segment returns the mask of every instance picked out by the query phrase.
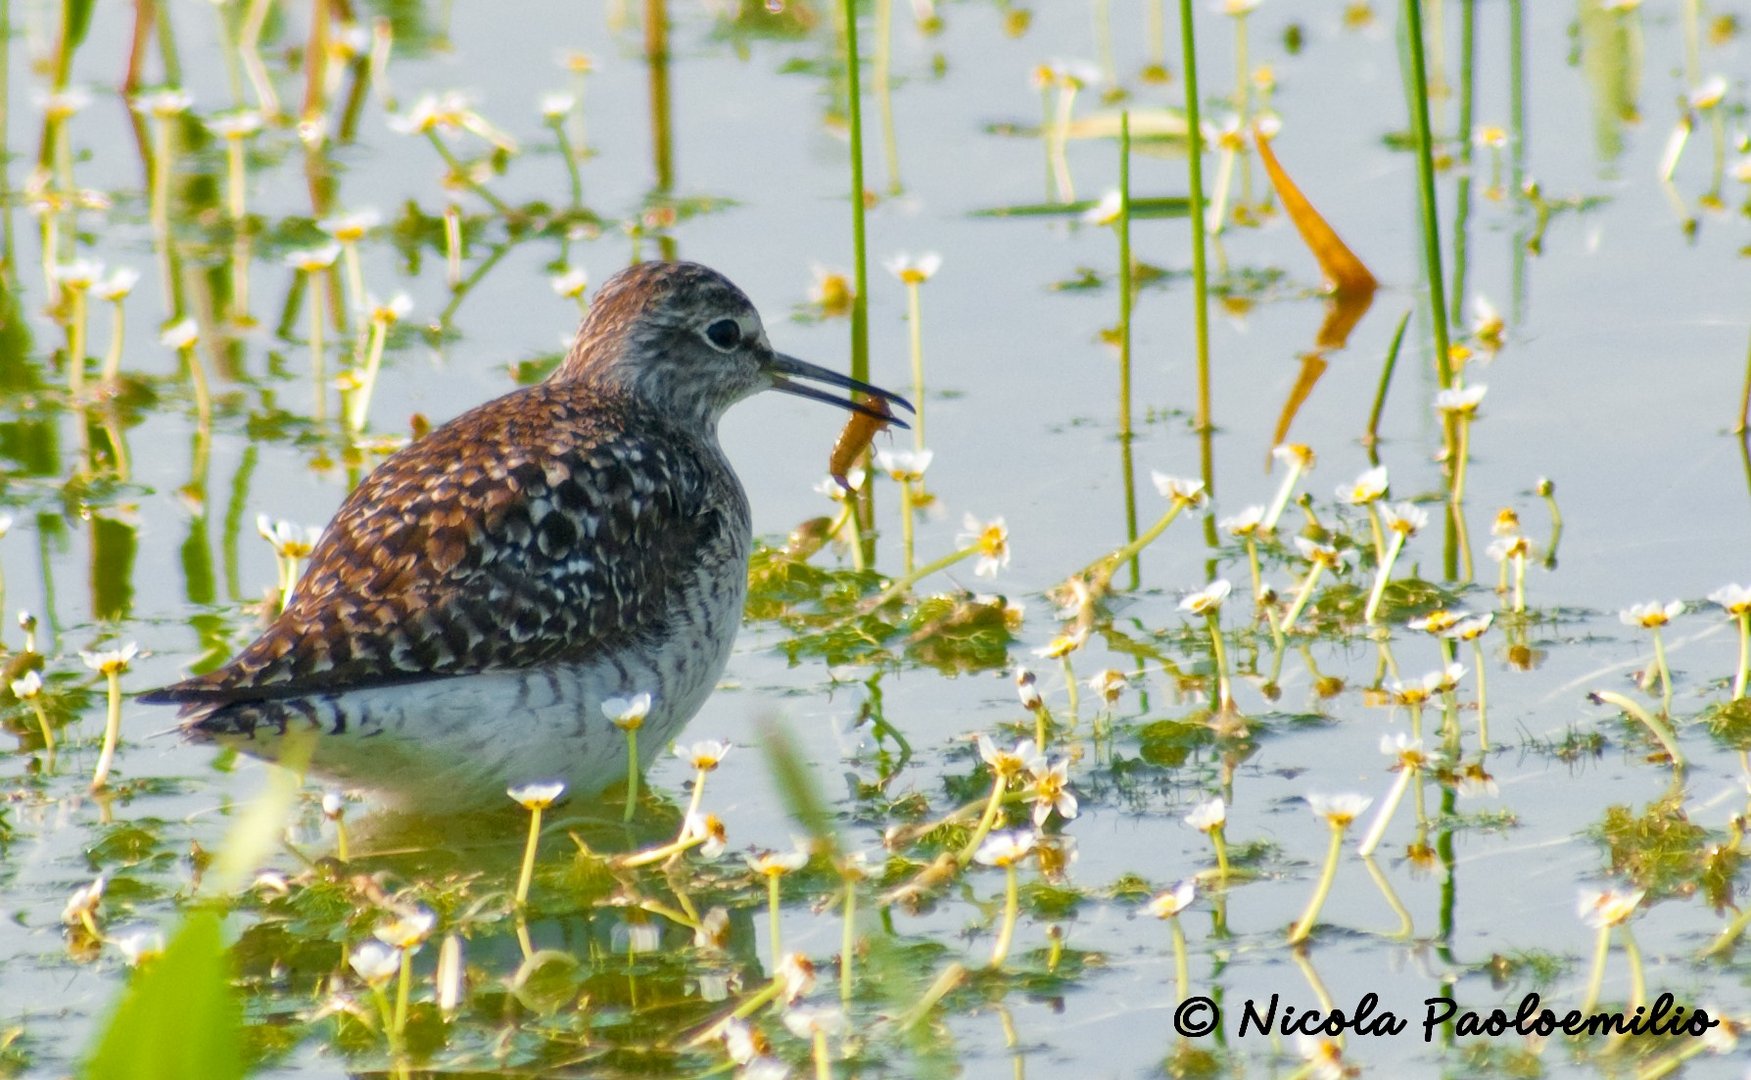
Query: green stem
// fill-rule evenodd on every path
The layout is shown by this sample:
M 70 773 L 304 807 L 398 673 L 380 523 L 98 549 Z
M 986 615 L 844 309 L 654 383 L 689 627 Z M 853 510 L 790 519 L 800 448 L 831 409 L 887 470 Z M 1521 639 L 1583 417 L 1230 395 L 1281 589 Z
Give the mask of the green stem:
M 1358 849 L 1358 854 L 1365 858 L 1371 856 L 1378 846 L 1416 771 L 1408 766 L 1401 766 L 1400 772 Z
M 1412 120 L 1416 136 L 1420 212 L 1437 371 L 1440 384 L 1444 389 L 1454 385 L 1446 314 L 1445 289 L 1439 235 L 1438 205 L 1436 199 L 1421 0 L 1404 0 L 1405 30 L 1412 68 Z
M 1218 695 L 1217 706 L 1218 712 L 1227 713 L 1233 708 L 1233 702 L 1225 648 L 1220 628 L 1219 609 L 1213 608 L 1205 612 L 1212 643 L 1212 653 L 1218 676 Z
M 533 806 L 531 810 L 531 817 L 522 864 L 515 894 L 515 906 L 521 908 L 525 906 L 533 875 L 540 832 L 540 823 L 543 809 L 539 806 Z
M 1285 634 L 1292 630 L 1299 615 L 1309 601 L 1323 569 L 1323 564 L 1315 560 L 1312 565 L 1288 612 L 1282 621 L 1280 631 Z
M 953 552 L 904 575 L 890 584 L 869 605 L 871 610 L 878 608 L 901 595 L 913 585 L 929 576 L 977 554 L 980 549 L 976 543 L 966 548 Z
M 120 672 L 112 670 L 106 673 L 108 693 L 108 704 L 105 729 L 102 747 L 91 785 L 91 791 L 103 790 L 106 786 L 119 739 L 121 716 Z
M 1325 864 L 1315 890 L 1305 910 L 1292 929 L 1289 938 L 1289 944 L 1299 944 L 1309 936 L 1333 884 L 1339 861 L 1344 830 L 1342 826 L 1334 824 L 1330 827 L 1331 837 Z
M 1006 877 L 1005 899 L 1002 926 L 988 966 L 994 969 L 1001 967 L 1010 949 L 1019 912 L 1018 874 L 1012 862 L 1005 867 Z
M 1609 949 L 1611 928 L 1609 924 L 1600 925 L 1597 934 L 1592 966 L 1586 991 L 1579 1011 L 1583 1014 L 1590 1013 L 1598 1000 L 1604 979 L 1604 969 Z
M 772 967 L 776 971 L 782 959 L 780 908 L 780 874 L 768 872 L 769 933 Z
M 964 867 L 971 862 L 974 854 L 992 829 L 1004 798 L 1006 783 L 1004 776 L 999 775 L 995 777 L 992 790 L 974 832 L 967 843 L 956 857 L 957 863 Z
M 1380 564 L 1375 582 L 1369 596 L 1364 615 L 1364 622 L 1371 625 L 1376 624 L 1376 616 L 1394 565 L 1405 541 L 1406 534 L 1395 529 L 1383 559 Z
M 840 975 L 840 994 L 842 1003 L 849 1008 L 852 996 L 852 984 L 855 935 L 856 883 L 849 876 L 845 881 L 845 895 L 843 903 L 843 918 Z
M 916 411 L 911 421 L 915 437 L 915 448 L 921 451 L 926 447 L 924 410 L 925 390 L 921 325 L 921 296 L 920 283 L 916 281 L 907 281 L 913 395 Z
M 1656 667 L 1661 684 L 1663 708 L 1669 713 L 1672 699 L 1672 689 L 1671 678 L 1663 644 L 1663 640 L 1659 626 L 1651 627 Z
M 1088 575 L 1103 569 L 1110 570 L 1126 563 L 1161 535 L 1185 507 L 1186 503 L 1175 500 L 1171 508 L 1147 530 L 1130 543 L 1092 562 L 1080 571 L 1079 575 Z
M 1178 917 L 1174 916 L 1169 919 L 1173 945 L 1177 996 L 1178 1000 L 1184 1001 L 1189 993 L 1189 968 L 1186 939 L 1182 925 Z
M 1182 58 L 1185 89 L 1185 108 L 1188 132 L 1189 216 L 1192 232 L 1192 261 L 1197 368 L 1198 372 L 1196 430 L 1204 433 L 1212 430 L 1208 311 L 1208 275 L 1206 259 L 1206 228 L 1201 157 L 1203 150 L 1192 0 L 1180 0 Z
M 637 727 L 626 728 L 628 752 L 628 769 L 627 788 L 623 818 L 623 823 L 630 823 L 633 818 L 637 803 L 639 788 L 639 764 L 637 748 Z
M 1219 823 L 1209 831 L 1212 839 L 1217 861 L 1219 879 L 1226 884 L 1230 874 L 1227 847 L 1225 836 L 1225 827 Z
M 1737 701 L 1745 697 L 1748 676 L 1751 676 L 1751 609 L 1738 614 L 1737 621 L 1739 636 L 1739 656 L 1737 669 L 1735 676 L 1732 700 Z

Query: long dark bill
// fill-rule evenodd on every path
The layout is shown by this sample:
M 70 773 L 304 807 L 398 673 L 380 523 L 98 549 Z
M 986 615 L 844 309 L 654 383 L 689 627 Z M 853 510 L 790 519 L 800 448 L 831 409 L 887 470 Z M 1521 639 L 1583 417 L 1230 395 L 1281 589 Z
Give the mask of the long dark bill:
M 901 396 L 873 385 L 787 355 L 774 353 L 772 361 L 767 365 L 772 377 L 772 387 L 779 391 L 830 404 L 904 428 L 910 427 L 904 420 L 881 412 L 856 400 L 839 397 L 825 391 L 795 382 L 785 376 L 807 379 L 883 399 L 910 412 L 915 411 L 911 403 Z

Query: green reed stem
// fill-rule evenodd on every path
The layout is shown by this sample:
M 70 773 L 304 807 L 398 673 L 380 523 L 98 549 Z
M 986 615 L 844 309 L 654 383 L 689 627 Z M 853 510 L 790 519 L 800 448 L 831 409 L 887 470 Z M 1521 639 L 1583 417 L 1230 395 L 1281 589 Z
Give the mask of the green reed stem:
M 1206 256 L 1206 229 L 1201 158 L 1203 147 L 1192 0 L 1180 0 L 1182 59 L 1185 90 L 1185 108 L 1188 131 L 1189 214 L 1193 240 L 1192 257 L 1197 373 L 1197 405 L 1195 429 L 1200 432 L 1212 431 L 1211 388 L 1208 312 L 1208 274 Z
M 1455 385 L 1451 363 L 1435 184 L 1421 0 L 1404 0 L 1405 29 L 1412 68 L 1412 119 L 1417 141 L 1417 160 L 1419 183 L 1419 200 L 1437 372 L 1440 384 L 1444 389 Z
M 1217 824 L 1209 830 L 1212 841 L 1217 862 L 1219 880 L 1226 883 L 1230 875 L 1229 861 L 1225 833 L 1225 825 Z
M 897 195 L 903 192 L 893 108 L 891 83 L 893 0 L 876 0 L 876 40 L 873 61 L 873 73 L 878 101 L 889 194 Z
M 1365 431 L 1364 444 L 1371 448 L 1378 443 L 1378 427 L 1403 340 L 1413 311 L 1407 310 L 1400 320 L 1384 359 L 1381 374 Z
M 1119 325 L 1119 438 L 1129 440 L 1133 435 L 1131 362 L 1132 356 L 1132 288 L 1130 177 L 1130 143 L 1129 110 L 1121 112 L 1119 176 L 1119 215 L 1117 223 L 1119 258 L 1118 276 L 1120 296 Z M 1133 506 L 1129 523 L 1131 533 L 1137 528 Z
M 1475 0 L 1461 0 L 1460 89 L 1458 106 L 1457 135 L 1460 166 L 1457 179 L 1454 236 L 1454 268 L 1450 305 L 1450 322 L 1457 325 L 1463 322 L 1463 304 L 1468 268 L 1469 229 L 1474 153 L 1472 137 L 1474 106 Z
M 847 111 L 850 150 L 851 196 L 854 260 L 854 288 L 851 322 L 852 342 L 851 377 L 867 382 L 869 374 L 867 245 L 865 213 L 865 185 L 863 159 L 863 131 L 859 66 L 859 52 L 855 0 L 843 0 L 846 64 Z

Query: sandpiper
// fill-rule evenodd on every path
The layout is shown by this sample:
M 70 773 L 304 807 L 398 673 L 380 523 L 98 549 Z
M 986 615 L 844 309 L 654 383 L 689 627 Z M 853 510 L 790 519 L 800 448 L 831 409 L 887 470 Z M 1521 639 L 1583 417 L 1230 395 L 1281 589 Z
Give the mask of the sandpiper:
M 374 789 L 394 803 L 446 807 L 503 803 L 507 785 L 558 778 L 579 794 L 598 790 L 626 775 L 625 739 L 600 708 L 609 698 L 653 697 L 637 744 L 645 766 L 699 709 L 724 670 L 743 611 L 752 534 L 746 494 L 719 445 L 716 426 L 729 405 L 771 388 L 875 415 L 868 405 L 790 380 L 798 377 L 912 407 L 893 393 L 774 351 L 750 300 L 723 275 L 694 263 L 653 261 L 627 268 L 603 284 L 562 364 L 547 381 L 481 404 L 389 457 L 350 494 L 320 539 L 286 609 L 266 631 L 221 669 L 141 696 L 148 703 L 176 703 L 185 733 L 272 760 L 287 729 L 300 724 L 319 730 L 313 766 L 345 784 Z

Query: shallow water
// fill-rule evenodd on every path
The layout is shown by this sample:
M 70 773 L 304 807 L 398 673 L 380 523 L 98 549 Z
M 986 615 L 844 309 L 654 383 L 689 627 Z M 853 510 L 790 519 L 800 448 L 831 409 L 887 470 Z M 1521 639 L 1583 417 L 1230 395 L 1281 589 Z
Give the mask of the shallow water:
M 1538 255 L 1524 253 L 1536 217 L 1526 198 L 1482 199 L 1489 159 L 1475 152 L 1466 295 L 1487 295 L 1506 317 L 1506 348 L 1467 374 L 1490 389 L 1472 433 L 1466 504 L 1478 585 L 1451 585 L 1472 610 L 1498 610 L 1488 532 L 1496 508 L 1511 505 L 1539 544 L 1550 530 L 1535 481 L 1552 478 L 1565 520 L 1557 566 L 1528 575 L 1530 671 L 1506 662 L 1502 617 L 1486 638 L 1496 794 L 1454 801 L 1429 866 L 1407 864 L 1409 803 L 1389 830 L 1378 868 L 1413 921 L 1409 935 L 1349 844 L 1315 941 L 1302 953 L 1283 944 L 1317 877 L 1328 831 L 1301 800 L 1310 792 L 1384 794 L 1394 779 L 1378 737 L 1405 728 L 1404 711 L 1366 702 L 1379 653 L 1355 628 L 1310 639 L 1311 656 L 1349 688 L 1326 700 L 1292 649 L 1274 702 L 1253 678 L 1236 680 L 1250 740 L 1193 739 L 1183 762 L 1148 749 L 1145 724 L 1199 717 L 1206 706 L 1151 662 L 1121 701 L 1112 745 L 1085 741 L 1096 705 L 1084 689 L 1076 738 L 1073 911 L 1054 919 L 1031 907 L 1016 933 L 1014 978 L 988 977 L 941 1007 L 942 1059 L 915 1059 L 876 1019 L 896 1009 L 874 985 L 857 1000 L 861 1070 L 1143 1074 L 1297 1063 L 1295 1042 L 1237 1035 L 1238 1004 L 1249 998 L 1350 1007 L 1367 992 L 1414 1020 L 1432 994 L 1510 1010 L 1531 989 L 1565 1010 L 1582 1002 L 1595 935 L 1574 913 L 1581 888 L 1647 886 L 1598 839 L 1608 806 L 1642 809 L 1667 793 L 1672 774 L 1643 735 L 1586 694 L 1614 689 L 1656 707 L 1629 679 L 1651 661 L 1647 635 L 1617 618 L 1632 602 L 1684 598 L 1693 608 L 1667 629 L 1689 818 L 1719 843 L 1746 806 L 1745 771 L 1698 720 L 1729 696 L 1736 634 L 1705 595 L 1744 574 L 1751 462 L 1732 428 L 1745 364 L 1745 188 L 1729 171 L 1744 154 L 1744 37 L 1702 45 L 1702 74 L 1728 73 L 1724 210 L 1696 209 L 1711 180 L 1709 113 L 1701 113 L 1670 190 L 1698 219 L 1688 235 L 1658 176 L 1686 88 L 1683 21 L 1663 5 L 1615 15 L 1582 5 L 1527 5 L 1525 172 L 1549 199 L 1593 202 L 1552 215 Z M 229 372 L 208 359 L 218 408 L 204 477 L 178 358 L 155 333 L 167 312 L 133 131 L 110 86 L 124 63 L 125 27 L 99 20 L 73 68 L 97 99 L 70 122 L 79 184 L 113 194 L 115 209 L 81 216 L 78 254 L 138 268 L 123 366 L 158 395 L 125 415 L 132 483 L 77 493 L 79 426 L 61 396 L 35 217 L 11 206 L 20 303 L 32 341 L 12 357 L 4 409 L 6 608 L 38 613 L 54 696 L 76 708 L 55 775 L 37 778 L 32 713 L 6 705 L 21 748 L 0 762 L 13 798 L 0 882 L 12 918 L 0 927 L 0 1013 L 18 1026 L 17 1072 L 69 1072 L 128 976 L 116 949 L 75 956 L 58 919 L 68 894 L 100 871 L 112 876 L 103 926 L 172 925 L 190 885 L 189 846 L 220 847 L 233 809 L 261 788 L 265 766 L 161 737 L 166 711 L 127 705 L 118 767 L 131 792 L 105 812 L 84 793 L 105 705 L 77 650 L 137 640 L 129 692 L 172 681 L 203 653 L 244 644 L 276 570 L 254 516 L 321 524 L 346 492 L 347 469 L 312 467 L 336 437 L 300 436 L 312 402 L 304 313 L 280 251 L 315 239 L 301 148 L 283 128 L 258 136 L 248 204 L 295 239 L 259 245 L 250 279 L 260 330 L 242 338 Z M 946 5 L 935 37 L 896 15 L 893 100 L 904 191 L 870 209 L 872 379 L 901 391 L 909 381 L 905 293 L 878 263 L 898 251 L 940 251 L 944 268 L 922 289 L 933 505 L 917 528 L 921 562 L 952 550 L 964 513 L 1007 518 L 1015 558 L 991 583 L 962 566 L 925 584 L 1004 593 L 1028 607 L 1009 660 L 1033 665 L 1055 710 L 1068 704 L 1058 664 L 1032 655 L 1060 630 L 1044 592 L 1126 538 L 1113 352 L 1097 335 L 1118 318 L 1113 232 L 1064 216 L 990 219 L 973 212 L 1047 198 L 1041 140 L 992 129 L 1040 122 L 1030 70 L 1051 58 L 1099 55 L 1094 5 L 1052 3 L 1011 39 L 999 5 Z M 1399 499 L 1443 497 L 1413 157 L 1387 143 L 1407 126 L 1391 4 L 1363 29 L 1329 11 L 1266 3 L 1250 19 L 1252 59 L 1276 70 L 1277 156 L 1384 287 L 1295 419 L 1290 436 L 1320 453 L 1308 487 L 1323 521 L 1342 519 L 1330 492 L 1370 465 L 1359 438 L 1398 316 L 1415 307 L 1377 448 Z M 822 66 L 835 48 L 830 15 L 794 40 L 752 35 L 768 16 L 685 3 L 671 12 L 674 191 L 722 203 L 670 231 L 676 253 L 723 270 L 756 300 L 778 349 L 839 367 L 848 353 L 845 319 L 799 320 L 815 264 L 845 270 L 852 260 L 839 94 Z M 633 256 L 620 227 L 652 194 L 651 113 L 637 12 L 540 3 L 509 19 L 483 5 L 458 5 L 440 49 L 401 32 L 388 83 L 405 110 L 420 94 L 458 88 L 525 148 L 489 186 L 506 203 L 564 202 L 567 181 L 536 102 L 569 84 L 559 50 L 587 52 L 585 204 L 610 223 L 568 252 L 598 282 Z M 371 411 L 373 431 L 403 434 L 414 411 L 438 421 L 514 386 L 507 365 L 554 354 L 578 315 L 546 282 L 567 256 L 553 237 L 523 241 L 486 271 L 437 334 L 420 333 L 449 302 L 440 247 L 423 241 L 416 268 L 390 237 L 406 203 L 441 211 L 440 161 L 425 140 L 392 132 L 372 98 L 353 144 L 328 146 L 337 210 L 376 206 L 389 224 L 364 243 L 364 276 L 375 296 L 407 291 L 415 330 L 395 339 Z M 688 731 L 738 744 L 704 795 L 737 849 L 787 847 L 794 830 L 755 747 L 770 715 L 795 734 L 851 845 L 876 852 L 891 815 L 853 790 L 879 773 L 868 729 L 855 729 L 873 667 L 786 659 L 783 625 L 745 626 L 728 679 Z M 1321 317 L 1318 269 L 1282 215 L 1224 234 L 1217 268 L 1280 275 L 1238 316 L 1213 301 L 1215 516 L 1269 500 L 1282 474 L 1264 469 L 1278 416 Z M 1188 229 L 1184 217 L 1133 223 L 1136 257 L 1171 274 L 1141 289 L 1134 316 L 1138 495 L 1144 525 L 1164 510 L 1147 473 L 1197 474 Z M 886 793 L 920 793 L 937 816 L 983 792 L 968 736 L 1033 730 L 1002 670 L 953 677 L 900 657 L 879 678 L 882 714 L 917 750 Z M 1178 599 L 1218 575 L 1238 584 L 1223 617 L 1237 658 L 1250 614 L 1244 556 L 1188 518 L 1143 553 L 1140 588 L 1119 594 L 1073 670 L 1139 669 L 1117 635 L 1150 640 L 1183 667 L 1207 671 L 1208 651 Z M 827 408 L 770 394 L 733 410 L 721 432 L 768 540 L 833 507 L 814 491 L 841 418 Z M 1632 924 L 1651 993 L 1742 1011 L 1742 967 L 1693 959 L 1732 918 L 1713 911 L 1690 876 L 1658 883 Z M 1185 915 L 1193 990 L 1225 1002 L 1224 1040 L 1176 1036 L 1172 939 L 1140 901 L 1212 863 L 1208 842 L 1180 818 L 1218 791 L 1230 800 L 1227 836 L 1257 873 Z M 1593 1041 L 1544 1046 L 1511 1037 L 1423 1041 L 1416 1025 L 1398 1037 L 1350 1037 L 1345 1058 L 1382 1071 L 1472 1073 L 1522 1053 L 1553 1074 L 1626 1071 L 1633 1059 Z M 977 968 L 989 954 L 1003 875 L 978 870 L 921 914 L 894 912 L 898 943 L 938 948 L 901 966 L 922 984 L 952 958 Z M 16 197 L 34 158 L 42 78 L 27 65 L 54 22 L 33 8 L 11 53 L 10 185 Z M 171 9 L 195 114 L 209 116 L 233 101 L 207 7 Z M 263 1075 L 316 1076 L 383 1066 L 381 1042 L 331 1039 L 320 1023 L 268 1059 Z M 1508 124 L 1508 4 L 1478 7 L 1475 123 Z M 1167 87 L 1141 84 L 1143 5 L 1111 5 L 1116 63 L 1134 110 L 1181 104 L 1177 42 Z M 784 909 L 783 940 L 831 972 L 841 929 L 821 873 Z M 1587 31 L 1608 17 L 1640 35 L 1634 122 L 1603 124 L 1601 69 L 1620 59 Z M 760 887 L 721 886 L 734 912 L 731 952 L 757 982 L 766 952 Z M 612 911 L 536 919 L 537 945 L 615 950 Z M 1232 86 L 1232 20 L 1200 12 L 1201 81 L 1208 96 Z M 1092 139 L 1068 147 L 1078 197 L 1096 198 L 1117 181 L 1116 145 Z M 1184 156 L 1138 153 L 1130 173 L 1136 196 L 1184 194 Z M 607 1008 L 581 1012 L 599 1045 L 622 1048 L 672 1033 L 661 1016 L 618 1027 Z M 516 969 L 517 945 L 501 927 L 470 945 L 478 989 Z M 700 1006 L 688 935 L 670 926 L 666 991 Z M 450 1067 L 491 1069 L 492 1025 L 475 1020 L 455 1033 Z M 1439 666 L 1435 644 L 1396 623 L 1390 646 L 1405 679 Z M 1398 574 L 1442 580 L 1442 536 L 1433 527 L 1407 545 Z M 900 574 L 895 487 L 882 484 L 877 569 Z M 604 1071 L 705 1070 L 723 1057 L 592 1059 Z M 295 103 L 303 85 L 282 54 L 304 34 L 300 11 L 269 56 L 281 95 Z M 213 222 L 194 213 L 174 224 L 186 258 L 211 262 Z M 315 1008 L 309 993 L 254 986 L 252 1017 Z M 865 94 L 867 187 L 886 190 L 875 97 Z M 486 873 L 513 877 L 521 820 L 507 816 Z M 466 193 L 461 205 L 484 218 L 463 265 L 475 270 L 503 229 Z M 672 803 L 686 799 L 687 768 L 665 759 L 648 779 Z M 1632 992 L 1620 946 L 1611 953 L 1601 1000 L 1621 1004 Z M 1449 272 L 1459 169 L 1438 183 Z M 555 1046 L 527 1033 L 506 1068 L 554 1060 Z M 1572 732 L 1603 736 L 1598 752 L 1566 760 L 1551 748 Z M 1080 963 L 1044 975 L 1049 923 Z M 322 854 L 334 843 L 306 806 L 298 846 Z M 1559 961 L 1550 977 L 1490 963 L 1536 952 Z M 182 167 L 223 185 L 223 157 L 211 149 Z M 89 353 L 102 356 L 109 310 L 93 301 Z M 804 1068 L 808 1048 L 768 1021 L 787 1061 Z M 1443 4 L 1450 72 L 1459 42 L 1459 3 Z M 418 854 L 387 862 L 399 883 L 420 878 Z M 1454 131 L 1456 103 L 1436 102 L 1436 133 Z M 544 864 L 562 867 L 572 846 L 556 834 Z M 1088 267 L 1102 288 L 1054 289 Z M 249 906 L 229 922 L 239 936 L 263 920 Z M 1079 117 L 1102 109 L 1093 87 L 1077 97 Z M 1461 684 L 1469 747 L 1475 689 Z

